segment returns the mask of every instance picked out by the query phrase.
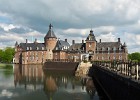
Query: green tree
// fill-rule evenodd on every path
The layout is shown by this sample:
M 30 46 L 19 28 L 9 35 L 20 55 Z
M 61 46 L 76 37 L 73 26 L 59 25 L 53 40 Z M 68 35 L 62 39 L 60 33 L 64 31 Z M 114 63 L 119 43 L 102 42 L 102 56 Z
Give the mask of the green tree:
M 15 48 L 8 47 L 3 51 L 2 55 L 2 59 L 1 57 L 2 61 L 2 62 L 7 63 L 11 63 L 15 52 L 14 49 Z
M 131 54 L 128 54 L 128 60 L 131 60 Z
M 140 62 L 140 53 L 138 52 L 134 52 L 136 53 L 129 54 L 128 57 L 130 60 L 136 60 Z
M 0 49 L 0 62 L 4 61 L 3 60 L 4 51 Z

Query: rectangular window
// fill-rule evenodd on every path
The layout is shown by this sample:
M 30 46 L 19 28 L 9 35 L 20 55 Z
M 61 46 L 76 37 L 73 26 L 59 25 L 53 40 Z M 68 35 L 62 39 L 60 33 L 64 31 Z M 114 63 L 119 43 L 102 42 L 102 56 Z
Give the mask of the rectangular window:
M 91 43 L 90 42 L 89 47 L 91 47 Z

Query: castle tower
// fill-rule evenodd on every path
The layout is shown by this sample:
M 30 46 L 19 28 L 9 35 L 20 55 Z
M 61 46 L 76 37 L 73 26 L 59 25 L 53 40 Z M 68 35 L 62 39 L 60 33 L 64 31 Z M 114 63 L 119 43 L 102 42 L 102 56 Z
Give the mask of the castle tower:
M 56 44 L 57 40 L 57 38 L 54 33 L 52 28 L 54 27 L 50 24 L 49 26 L 49 30 L 45 37 L 44 38 L 45 48 L 46 46 L 47 52 L 47 59 L 53 59 L 53 54 L 52 50 L 53 50 Z
M 93 55 L 95 53 L 96 47 L 96 39 L 93 33 L 93 30 L 90 30 L 90 34 L 88 36 L 86 40 L 86 52 L 90 54 L 91 55 Z

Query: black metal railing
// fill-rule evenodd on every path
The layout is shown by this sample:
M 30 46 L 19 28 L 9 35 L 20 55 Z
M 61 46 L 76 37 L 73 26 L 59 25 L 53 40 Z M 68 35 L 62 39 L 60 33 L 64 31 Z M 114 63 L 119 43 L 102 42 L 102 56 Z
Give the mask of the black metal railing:
M 116 72 L 118 74 L 124 75 L 130 77 L 132 79 L 140 81 L 140 63 L 139 62 L 125 61 L 119 61 L 113 60 L 115 61 L 94 61 L 93 64 L 98 66 L 102 68 L 104 68 L 110 71 Z

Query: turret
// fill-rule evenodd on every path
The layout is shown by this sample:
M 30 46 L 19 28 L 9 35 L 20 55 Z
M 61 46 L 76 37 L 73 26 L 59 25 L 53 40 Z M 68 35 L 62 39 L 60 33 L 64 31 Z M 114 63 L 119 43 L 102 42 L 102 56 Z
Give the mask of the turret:
M 15 47 L 19 46 L 18 45 L 18 42 L 16 40 Z

